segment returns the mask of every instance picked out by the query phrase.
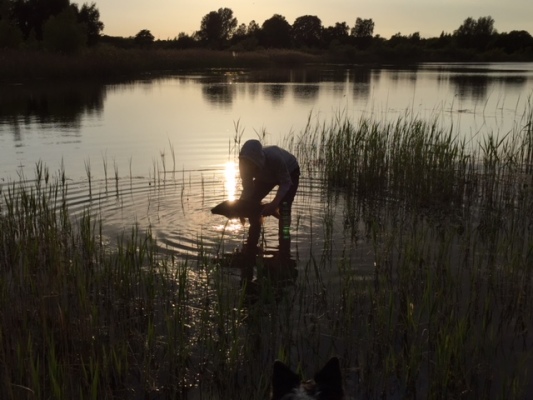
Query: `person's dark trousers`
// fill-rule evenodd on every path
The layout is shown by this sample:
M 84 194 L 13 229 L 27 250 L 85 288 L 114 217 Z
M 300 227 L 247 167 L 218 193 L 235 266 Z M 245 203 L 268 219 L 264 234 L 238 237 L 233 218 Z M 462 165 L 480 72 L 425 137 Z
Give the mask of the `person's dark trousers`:
M 279 208 L 280 216 L 278 229 L 278 233 L 280 254 L 286 256 L 290 256 L 290 231 L 292 206 L 299 184 L 300 170 L 298 168 L 291 173 L 292 185 L 282 200 Z M 253 218 L 249 218 L 250 227 L 248 233 L 248 237 L 246 247 L 252 251 L 256 249 L 258 244 L 261 231 L 261 216 L 259 215 Z M 260 203 L 262 199 L 269 194 L 276 185 L 271 183 L 258 180 L 254 180 L 254 194 L 252 200 Z

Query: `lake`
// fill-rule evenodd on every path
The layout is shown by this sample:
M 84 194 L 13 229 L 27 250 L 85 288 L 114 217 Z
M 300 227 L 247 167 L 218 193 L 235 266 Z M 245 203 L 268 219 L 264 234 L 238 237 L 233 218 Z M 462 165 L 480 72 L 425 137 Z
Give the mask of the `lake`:
M 523 122 L 524 112 L 533 92 L 533 63 L 458 64 L 422 64 L 415 68 L 324 67 L 294 70 L 232 71 L 217 70 L 166 76 L 145 76 L 133 81 L 106 84 L 88 83 L 46 83 L 3 85 L 0 101 L 0 181 L 2 186 L 20 179 L 32 181 L 37 162 L 42 162 L 54 176 L 63 169 L 69 183 L 69 209 L 75 216 L 89 206 L 102 217 L 107 233 L 111 238 L 134 224 L 144 229 L 150 227 L 162 246 L 175 253 L 190 256 L 196 253 L 199 240 L 206 244 L 216 246 L 224 236 L 224 252 L 240 244 L 245 236 L 242 225 L 211 215 L 208 209 L 224 199 L 238 194 L 240 189 L 235 168 L 236 141 L 260 137 L 266 144 L 280 144 L 289 137 L 304 134 L 307 125 L 319 126 L 343 117 L 355 121 L 367 116 L 383 121 L 414 117 L 430 120 L 436 119 L 441 126 L 452 129 L 475 149 L 489 132 L 502 136 Z M 324 239 L 321 227 L 325 204 L 320 185 L 303 175 L 295 206 L 293 220 L 296 248 L 306 253 L 311 242 Z M 275 223 L 267 221 L 266 240 L 268 246 L 275 241 Z M 343 215 L 340 209 L 334 215 L 336 224 L 342 227 Z
M 91 397 L 215 399 L 240 398 L 265 399 L 270 391 L 272 362 L 280 357 L 308 376 L 333 355 L 340 356 L 346 398 L 532 398 L 533 242 L 531 208 L 533 201 L 531 105 L 533 90 L 533 63 L 500 64 L 424 64 L 414 68 L 374 68 L 329 66 L 295 70 L 191 72 L 169 76 L 147 76 L 121 83 L 47 83 L 2 85 L 0 100 L 0 216 L 2 239 L 0 293 L 3 300 L 0 329 L 7 374 L 0 382 L 0 391 L 38 398 L 87 392 Z M 324 166 L 343 164 L 335 152 L 324 159 L 306 159 L 292 214 L 292 259 L 276 263 L 277 220 L 267 217 L 261 242 L 266 252 L 246 269 L 228 268 L 224 257 L 244 242 L 247 229 L 238 221 L 211 214 L 211 207 L 241 193 L 236 164 L 240 142 L 257 137 L 267 144 L 292 145 L 295 138 L 307 138 L 338 121 L 350 120 L 357 127 L 368 118 L 379 123 L 422 119 L 452 133 L 465 149 L 474 151 L 519 130 L 515 148 L 477 153 L 490 156 L 480 164 L 468 154 L 449 159 L 455 148 L 448 143 L 418 141 L 416 125 L 408 125 L 406 140 L 390 141 L 390 164 L 371 135 L 346 151 L 346 141 L 338 140 L 340 154 L 361 172 L 346 168 L 339 190 L 331 190 L 321 173 Z M 153 258 L 151 242 L 131 229 L 150 230 L 159 245 Z M 102 222 L 89 230 L 87 212 Z M 358 148 L 370 149 L 359 158 L 351 157 Z M 350 183 L 362 174 L 361 185 L 352 190 Z M 12 189 L 19 184 L 30 188 L 29 193 Z M 64 198 L 69 214 L 61 212 Z

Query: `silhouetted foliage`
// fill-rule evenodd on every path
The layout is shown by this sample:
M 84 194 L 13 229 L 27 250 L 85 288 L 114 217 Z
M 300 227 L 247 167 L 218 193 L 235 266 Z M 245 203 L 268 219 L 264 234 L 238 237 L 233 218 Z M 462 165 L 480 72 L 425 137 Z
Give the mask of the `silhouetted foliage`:
M 514 30 L 508 33 L 498 33 L 494 27 L 495 21 L 489 16 L 477 18 L 468 17 L 453 33 L 442 32 L 439 37 L 422 38 L 418 31 L 406 36 L 398 33 L 387 39 L 374 34 L 375 23 L 372 19 L 356 18 L 352 28 L 345 22 L 338 22 L 324 29 L 319 16 L 305 15 L 297 18 L 292 25 L 281 14 L 275 14 L 260 25 L 253 20 L 248 24 L 239 24 L 230 8 L 222 8 L 208 13 L 202 18 L 199 30 L 190 36 L 182 32 L 173 40 L 155 40 L 149 29 L 143 29 L 134 37 L 125 38 L 102 36 L 104 25 L 100 20 L 100 14 L 95 3 L 85 3 L 80 7 L 69 0 L 0 0 L 0 49 L 46 49 L 71 54 L 86 46 L 92 46 L 101 41 L 107 45 L 127 49 L 135 47 L 155 47 L 163 49 L 185 49 L 196 48 L 229 49 L 236 52 L 275 48 L 311 50 L 328 49 L 322 52 L 326 61 L 341 62 L 366 62 L 371 63 L 392 62 L 443 61 L 501 61 L 506 60 L 533 61 L 533 39 L 527 30 Z
M 87 42 L 87 36 L 85 26 L 77 22 L 76 11 L 73 7 L 68 7 L 58 14 L 47 19 L 43 27 L 43 39 L 46 49 L 66 54 L 72 54 L 77 52 L 84 47 Z
M 244 23 L 239 25 L 233 34 L 231 39 L 232 49 L 235 50 L 242 50 L 246 51 L 253 50 L 258 47 L 259 41 L 259 33 L 261 29 L 253 19 L 247 26 Z
M 0 49 L 18 49 L 23 41 L 22 33 L 19 28 L 8 19 L 0 19 Z
M 351 31 L 351 35 L 357 38 L 365 38 L 372 37 L 375 25 L 372 19 L 365 19 L 357 18 L 354 26 Z
M 344 44 L 348 42 L 349 32 L 350 29 L 346 22 L 338 23 L 338 22 L 334 25 L 323 29 L 323 35 L 322 33 L 323 40 L 326 44 L 330 44 L 333 42 L 340 44 Z
M 100 43 L 112 46 L 121 49 L 130 49 L 136 47 L 135 44 L 134 37 L 122 37 L 114 36 L 102 35 L 99 41 Z
M 198 42 L 192 37 L 183 32 L 181 32 L 178 36 L 174 42 L 174 47 L 180 49 L 186 49 L 193 48 L 198 46 Z
M 248 24 L 247 31 L 248 35 L 257 35 L 261 28 L 254 19 Z
M 226 8 L 221 8 L 217 11 L 212 11 L 202 18 L 200 30 L 198 34 L 201 40 L 207 43 L 207 45 L 213 48 L 222 48 L 226 42 L 230 39 L 237 26 L 238 22 L 236 18 L 233 17 L 233 10 Z
M 388 42 L 388 46 L 391 47 L 396 47 L 402 45 L 418 45 L 421 40 L 419 32 L 416 32 L 408 36 L 404 36 L 400 33 L 398 33 L 392 36 L 391 37 Z
M 267 48 L 271 47 L 276 48 L 288 48 L 291 44 L 291 25 L 286 20 L 284 16 L 276 14 L 263 22 L 260 37 L 260 43 Z
M 367 49 L 371 45 L 372 41 L 373 33 L 375 24 L 372 19 L 365 19 L 357 18 L 354 26 L 351 31 L 351 35 L 354 39 L 354 44 L 360 49 Z
M 41 41 L 43 38 L 43 27 L 45 22 L 51 17 L 57 15 L 70 6 L 70 0 L 12 0 L 12 18 L 16 23 L 22 32 L 25 39 L 28 39 L 32 33 L 37 41 Z
M 528 32 L 523 30 L 519 31 L 514 30 L 508 33 L 503 33 L 498 35 L 494 42 L 494 47 L 503 49 L 506 54 L 510 54 L 518 52 L 527 52 L 525 51 L 533 52 L 533 38 Z
M 456 37 L 458 45 L 464 48 L 476 48 L 480 50 L 485 50 L 492 36 L 496 34 L 496 30 L 494 28 L 494 19 L 489 16 L 487 17 L 480 17 L 477 21 L 470 17 L 466 19 L 460 27 L 454 32 L 454 36 Z
M 425 39 L 425 44 L 428 49 L 438 50 L 442 50 L 451 47 L 453 44 L 453 40 L 454 40 L 451 34 L 446 34 L 448 33 L 441 32 L 440 36 L 436 38 L 433 38 Z
M 240 39 L 244 38 L 247 34 L 247 29 L 246 24 L 242 23 L 236 29 L 232 36 L 232 39 Z
M 96 7 L 95 3 L 89 4 L 83 4 L 81 8 L 78 13 L 77 17 L 78 21 L 86 26 L 87 40 L 87 44 L 91 46 L 97 43 L 104 28 L 104 24 L 100 20 L 100 15 L 99 11 Z
M 104 26 L 100 19 L 99 11 L 94 3 L 90 5 L 84 4 L 80 10 L 76 4 L 71 4 L 69 0 L 3 0 L 0 4 L 0 14 L 21 32 L 23 40 L 27 42 L 42 42 L 44 38 L 44 28 L 49 20 L 66 12 L 66 10 L 73 14 L 76 22 L 84 25 L 86 44 L 91 45 L 96 43 Z M 63 28 L 67 30 L 63 33 L 66 37 L 71 34 L 72 25 L 70 21 L 67 25 L 64 20 L 59 25 L 57 20 L 54 23 L 59 26 L 51 30 Z M 75 41 L 80 36 L 76 34 L 75 37 L 62 39 L 65 43 L 70 40 Z
M 154 37 L 151 32 L 147 29 L 143 29 L 137 33 L 134 39 L 136 45 L 140 47 L 148 47 L 152 45 L 154 41 Z
M 0 0 L 0 21 L 4 20 L 9 20 L 10 18 L 10 5 L 8 1 L 6 0 Z
M 306 15 L 296 18 L 292 26 L 292 37 L 296 46 L 316 47 L 320 47 L 322 40 L 322 32 L 323 28 L 321 20 L 316 16 Z

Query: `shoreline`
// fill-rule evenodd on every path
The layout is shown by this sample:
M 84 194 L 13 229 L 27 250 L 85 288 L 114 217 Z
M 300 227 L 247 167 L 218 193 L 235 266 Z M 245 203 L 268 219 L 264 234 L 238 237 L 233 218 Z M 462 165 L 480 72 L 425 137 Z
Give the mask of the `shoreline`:
M 431 62 L 533 62 L 529 59 L 517 57 L 490 57 L 475 53 L 469 60 L 462 56 L 454 58 L 447 54 L 428 53 L 416 58 L 392 56 L 374 51 L 355 52 L 342 49 L 308 52 L 297 50 L 284 50 L 278 49 L 243 52 L 197 49 L 123 49 L 104 45 L 89 49 L 75 55 L 65 55 L 43 51 L 17 50 L 0 50 L 0 84 L 12 84 L 36 81 L 99 80 L 112 80 L 131 79 L 144 74 L 166 74 L 184 71 L 212 69 L 249 69 L 296 68 L 331 64 L 353 66 L 376 66 L 380 67 L 394 65 L 403 66 Z

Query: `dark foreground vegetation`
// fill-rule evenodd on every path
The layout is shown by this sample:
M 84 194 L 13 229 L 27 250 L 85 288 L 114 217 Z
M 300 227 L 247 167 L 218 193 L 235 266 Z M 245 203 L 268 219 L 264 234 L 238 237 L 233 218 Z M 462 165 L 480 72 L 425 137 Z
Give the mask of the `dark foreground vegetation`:
M 198 256 L 193 260 L 179 260 L 162 250 L 149 233 L 135 228 L 109 243 L 102 235 L 104 221 L 89 213 L 72 221 L 66 200 L 69 187 L 62 173 L 52 177 L 44 166 L 37 165 L 34 180 L 2 184 L 0 210 L 0 399 L 263 399 L 268 398 L 272 361 L 277 358 L 301 367 L 302 372 L 317 370 L 332 354 L 340 355 L 347 394 L 352 398 L 401 398 L 446 399 L 451 398 L 520 399 L 532 397 L 531 372 L 533 365 L 533 242 L 531 212 L 533 201 L 533 111 L 517 117 L 523 123 L 505 137 L 490 136 L 473 151 L 452 132 L 442 131 L 437 121 L 423 121 L 407 115 L 390 124 L 366 118 L 356 122 L 341 118 L 330 125 L 308 126 L 301 135 L 289 137 L 284 145 L 299 155 L 304 176 L 315 179 L 327 200 L 320 220 L 324 247 L 315 246 L 297 262 L 298 277 L 291 286 L 283 286 L 258 258 L 258 285 L 241 287 L 235 275 L 198 239 Z M 332 248 L 346 248 L 362 246 L 362 257 L 332 257 Z M 344 239 L 333 241 L 335 212 L 342 212 Z M 361 262 L 373 265 L 373 275 L 358 273 Z
M 296 67 L 321 61 L 316 55 L 303 52 L 277 49 L 237 54 L 227 51 L 200 49 L 177 50 L 157 49 L 150 50 L 142 49 L 122 49 L 104 46 L 85 51 L 75 56 L 62 55 L 46 52 L 6 51 L 0 51 L 0 82 L 11 83 L 18 83 L 32 81 L 66 80 L 71 79 L 93 79 L 101 81 L 128 79 L 137 78 L 144 74 L 154 75 L 161 74 L 177 73 L 191 70 L 264 68 L 279 67 L 285 68 Z
M 489 16 L 476 19 L 469 17 L 452 33 L 442 32 L 439 37 L 423 38 L 417 31 L 407 35 L 398 33 L 387 39 L 374 34 L 374 23 L 372 19 L 355 18 L 352 28 L 344 21 L 325 28 L 318 16 L 306 15 L 299 17 L 291 24 L 279 13 L 259 24 L 254 21 L 239 24 L 231 9 L 223 8 L 208 13 L 201 20 L 199 30 L 190 35 L 182 32 L 172 39 L 156 40 L 149 29 L 143 29 L 130 37 L 111 37 L 103 34 L 105 25 L 95 4 L 84 4 L 80 7 L 69 0 L 45 2 L 38 0 L 0 0 L 0 77 L 1 81 L 16 82 L 35 79 L 86 78 L 111 79 L 143 73 L 166 72 L 194 68 L 268 68 L 274 66 L 283 67 L 316 63 L 375 64 L 464 61 L 533 61 L 533 37 L 526 31 L 520 29 L 500 33 L 495 28 L 495 21 Z

